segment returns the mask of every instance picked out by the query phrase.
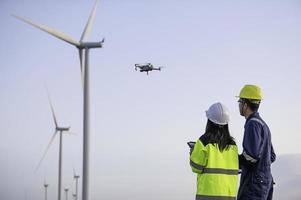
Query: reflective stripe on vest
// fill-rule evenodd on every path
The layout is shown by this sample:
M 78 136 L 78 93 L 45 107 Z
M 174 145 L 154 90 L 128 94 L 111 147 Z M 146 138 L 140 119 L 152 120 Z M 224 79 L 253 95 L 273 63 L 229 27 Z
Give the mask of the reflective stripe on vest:
M 220 196 L 212 196 L 200 195 L 196 195 L 196 200 L 236 200 L 236 197 Z
M 204 166 L 197 164 L 191 160 L 190 161 L 190 165 L 195 168 L 201 171 L 204 169 Z
M 204 168 L 203 173 L 218 174 L 234 175 L 237 175 L 238 174 L 238 170 L 227 169 L 217 168 Z
M 238 170 L 229 169 L 215 168 L 204 168 L 204 166 L 194 163 L 191 159 L 190 161 L 190 165 L 195 168 L 201 171 L 203 172 L 201 173 L 214 174 L 221 174 L 232 175 L 236 175 L 238 174 Z

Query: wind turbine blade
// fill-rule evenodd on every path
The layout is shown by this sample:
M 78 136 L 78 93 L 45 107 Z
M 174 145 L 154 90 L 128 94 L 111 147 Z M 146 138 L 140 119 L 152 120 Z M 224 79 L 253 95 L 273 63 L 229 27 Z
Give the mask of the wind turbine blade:
M 78 46 L 80 45 L 78 41 L 75 40 L 69 36 L 63 33 L 56 30 L 43 25 L 37 24 L 29 20 L 16 15 L 11 15 L 14 16 L 16 18 L 37 28 L 54 36 L 55 37 L 60 39 L 73 45 Z
M 52 103 L 51 102 L 50 95 L 48 90 L 46 86 L 46 88 L 47 94 L 49 103 L 50 105 L 52 114 L 56 128 L 58 127 L 58 125 L 55 114 Z
M 93 22 L 95 17 L 96 11 L 97 6 L 99 1 L 97 0 L 96 1 L 90 15 L 84 30 L 81 36 L 80 42 L 81 42 L 87 39 L 88 38 L 91 31 Z
M 37 166 L 35 171 L 37 171 L 38 170 L 40 166 L 48 151 L 48 150 L 50 147 L 52 143 L 55 138 L 56 135 L 58 131 L 55 131 L 55 132 L 52 137 L 46 148 L 42 157 L 39 163 L 38 162 L 38 166 Z
M 85 59 L 85 50 L 83 49 L 79 49 L 80 64 L 81 72 L 82 86 L 84 86 L 84 79 L 85 69 L 84 65 Z

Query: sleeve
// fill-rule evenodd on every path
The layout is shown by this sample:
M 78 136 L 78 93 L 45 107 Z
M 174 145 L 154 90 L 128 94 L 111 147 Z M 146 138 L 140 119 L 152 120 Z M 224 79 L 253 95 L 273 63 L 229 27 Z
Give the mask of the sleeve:
M 273 163 L 276 159 L 276 155 L 273 148 L 273 145 L 271 145 L 271 163 Z
M 262 150 L 262 142 L 263 138 L 261 136 L 262 129 L 262 125 L 259 123 L 255 121 L 249 121 L 246 125 L 244 134 L 243 143 L 243 152 L 239 157 L 240 165 L 252 166 L 260 159 Z
M 202 173 L 203 170 L 206 165 L 207 161 L 207 154 L 206 149 L 203 143 L 199 140 L 197 140 L 197 141 L 190 156 L 190 165 L 194 173 Z

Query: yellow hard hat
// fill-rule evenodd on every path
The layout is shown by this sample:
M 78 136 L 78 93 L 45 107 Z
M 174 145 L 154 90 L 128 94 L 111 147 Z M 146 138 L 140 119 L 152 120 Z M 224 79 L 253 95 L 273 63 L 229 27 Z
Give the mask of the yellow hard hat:
M 257 100 L 261 100 L 263 99 L 263 95 L 260 87 L 259 87 L 255 85 L 245 85 L 241 90 L 239 96 L 238 96 L 239 98 L 250 99 Z

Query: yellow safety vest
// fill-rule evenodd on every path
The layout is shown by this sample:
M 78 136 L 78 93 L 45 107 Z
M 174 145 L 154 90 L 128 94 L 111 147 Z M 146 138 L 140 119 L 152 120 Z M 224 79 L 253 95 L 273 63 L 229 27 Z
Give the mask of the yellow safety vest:
M 193 172 L 197 173 L 197 191 L 196 200 L 235 200 L 237 193 L 238 171 L 239 166 L 238 161 L 238 150 L 236 145 L 230 145 L 228 149 L 225 149 L 221 152 L 219 149 L 217 144 L 213 144 L 211 143 L 204 145 L 201 140 L 198 140 L 195 145 L 190 157 L 190 165 Z

